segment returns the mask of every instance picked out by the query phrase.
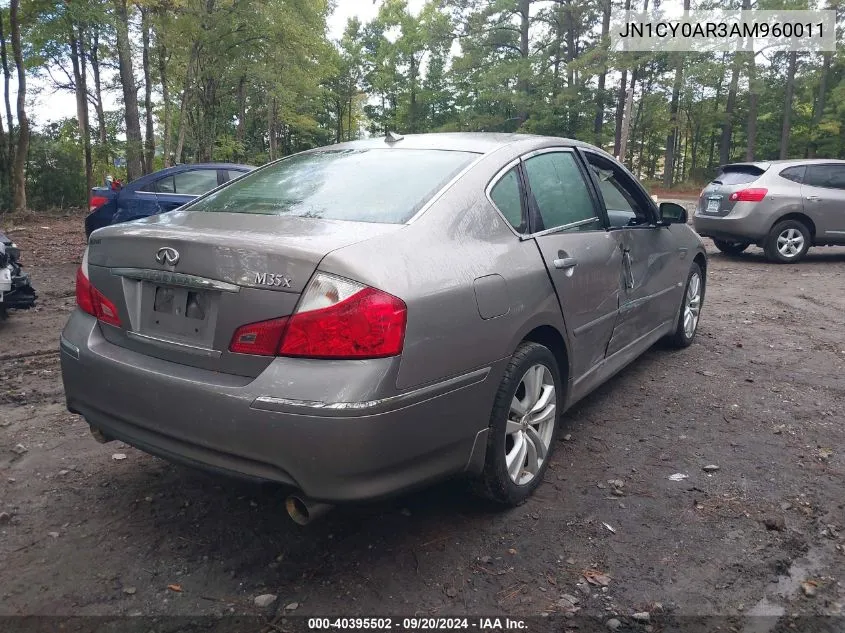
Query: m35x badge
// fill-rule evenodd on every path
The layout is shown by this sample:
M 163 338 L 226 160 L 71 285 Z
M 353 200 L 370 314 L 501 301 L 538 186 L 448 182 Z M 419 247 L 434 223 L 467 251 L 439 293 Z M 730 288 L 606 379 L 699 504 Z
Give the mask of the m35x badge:
M 255 273 L 255 277 L 253 283 L 258 286 L 259 285 L 286 288 L 291 288 L 291 279 L 283 275 L 274 273 L 263 272 L 261 273 Z

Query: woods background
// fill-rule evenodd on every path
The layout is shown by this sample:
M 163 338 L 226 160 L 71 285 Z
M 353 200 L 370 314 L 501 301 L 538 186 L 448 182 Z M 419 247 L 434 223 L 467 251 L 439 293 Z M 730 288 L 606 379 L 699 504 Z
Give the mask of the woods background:
M 605 147 L 650 184 L 695 190 L 721 164 L 737 160 L 819 156 L 845 159 L 845 66 L 841 52 L 820 54 L 769 51 L 718 54 L 608 53 L 610 12 L 655 9 L 657 0 L 538 0 L 432 0 L 409 7 L 405 0 L 378 0 L 378 15 L 369 23 L 351 18 L 338 41 L 330 39 L 327 21 L 334 7 L 326 0 L 13 0 L 0 10 L 0 38 L 4 99 L 0 131 L 0 210 L 86 206 L 89 190 L 108 174 L 128 180 L 177 162 L 228 161 L 257 165 L 308 148 L 393 130 L 408 133 L 436 131 L 515 131 L 573 137 Z M 836 1 L 664 0 L 697 9 L 838 9 Z M 42 90 L 73 92 L 78 116 L 63 120 L 36 120 L 28 110 L 34 84 Z

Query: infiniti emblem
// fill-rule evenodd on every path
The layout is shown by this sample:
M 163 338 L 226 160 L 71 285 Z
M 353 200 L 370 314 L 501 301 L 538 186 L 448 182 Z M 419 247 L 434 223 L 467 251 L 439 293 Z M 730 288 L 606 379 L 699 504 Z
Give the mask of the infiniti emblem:
M 154 259 L 160 264 L 166 264 L 172 266 L 176 266 L 180 259 L 179 253 L 174 248 L 168 247 L 162 247 L 157 252 Z

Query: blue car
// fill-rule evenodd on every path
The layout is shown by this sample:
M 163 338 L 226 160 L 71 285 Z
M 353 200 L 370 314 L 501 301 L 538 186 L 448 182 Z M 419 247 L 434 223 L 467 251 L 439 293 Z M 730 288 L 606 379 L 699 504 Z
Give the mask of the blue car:
M 174 210 L 201 195 L 252 170 L 253 166 L 225 163 L 206 163 L 177 165 L 142 177 L 124 186 L 114 180 L 109 187 L 93 187 L 89 204 L 90 213 L 85 220 L 86 237 L 99 228 Z

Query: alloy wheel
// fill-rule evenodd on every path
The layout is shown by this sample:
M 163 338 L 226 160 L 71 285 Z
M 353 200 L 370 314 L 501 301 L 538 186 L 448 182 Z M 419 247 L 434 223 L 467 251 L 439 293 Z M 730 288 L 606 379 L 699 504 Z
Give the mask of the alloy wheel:
M 695 334 L 699 318 L 701 306 L 701 291 L 702 289 L 701 278 L 698 272 L 694 272 L 690 277 L 685 298 L 683 324 L 685 336 L 689 339 Z
M 787 228 L 778 235 L 777 242 L 777 248 L 780 254 L 785 258 L 793 258 L 801 254 L 804 248 L 805 240 L 801 232 L 795 228 Z
M 536 477 L 547 458 L 554 432 L 557 412 L 557 402 L 554 379 L 549 368 L 542 364 L 534 364 L 526 371 L 519 384 L 511 404 L 506 425 L 505 437 L 506 469 L 512 481 L 518 485 L 528 484 Z

